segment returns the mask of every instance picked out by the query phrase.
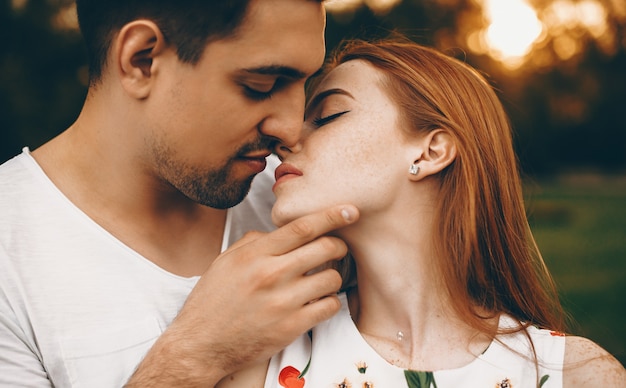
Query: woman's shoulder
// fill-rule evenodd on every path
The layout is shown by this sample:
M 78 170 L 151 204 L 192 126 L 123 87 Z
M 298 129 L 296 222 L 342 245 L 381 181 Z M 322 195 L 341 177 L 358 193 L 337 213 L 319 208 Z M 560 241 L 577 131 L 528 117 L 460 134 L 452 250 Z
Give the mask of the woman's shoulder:
M 575 336 L 566 336 L 565 351 L 563 374 L 564 387 L 600 387 L 607 388 L 612 387 L 621 388 L 626 386 L 626 370 L 622 364 L 613 356 L 599 345 L 587 338 Z

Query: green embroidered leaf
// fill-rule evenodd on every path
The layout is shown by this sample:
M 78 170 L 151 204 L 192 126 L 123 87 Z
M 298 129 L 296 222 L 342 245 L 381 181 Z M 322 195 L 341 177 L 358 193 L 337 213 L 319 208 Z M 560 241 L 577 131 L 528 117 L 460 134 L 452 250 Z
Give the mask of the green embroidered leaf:
M 405 370 L 404 372 L 407 383 L 409 388 L 428 388 L 432 387 L 437 388 L 437 386 L 434 377 L 433 372 L 421 372 L 409 370 Z
M 539 388 L 540 388 L 546 383 L 550 376 L 548 375 L 543 375 L 539 383 Z
M 303 377 L 307 372 L 310 366 L 311 361 L 311 357 L 310 357 L 303 371 L 299 374 L 297 378 L 300 379 L 304 378 Z

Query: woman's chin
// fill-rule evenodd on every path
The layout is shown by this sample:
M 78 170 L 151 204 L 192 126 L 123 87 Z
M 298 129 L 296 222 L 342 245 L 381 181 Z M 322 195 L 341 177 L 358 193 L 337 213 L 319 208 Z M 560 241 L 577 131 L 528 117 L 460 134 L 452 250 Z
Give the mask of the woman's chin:
M 293 217 L 289 217 L 289 216 L 285 211 L 281 211 L 275 206 L 274 206 L 271 213 L 271 218 L 274 225 L 278 227 L 281 227 L 289 222 L 295 218 Z
M 277 227 L 281 227 L 290 222 L 300 217 L 310 213 L 305 211 L 302 209 L 298 209 L 282 206 L 277 202 L 272 209 L 271 215 L 272 221 Z

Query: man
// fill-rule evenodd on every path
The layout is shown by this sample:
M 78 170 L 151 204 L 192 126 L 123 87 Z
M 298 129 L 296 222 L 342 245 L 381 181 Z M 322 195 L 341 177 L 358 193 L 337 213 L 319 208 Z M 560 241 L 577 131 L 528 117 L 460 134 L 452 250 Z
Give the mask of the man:
M 263 174 L 267 157 L 277 141 L 292 146 L 298 141 L 304 106 L 304 82 L 322 65 L 324 54 L 324 9 L 319 0 L 167 1 L 77 0 L 77 10 L 90 57 L 90 84 L 83 110 L 71 128 L 30 154 L 28 150 L 0 167 L 0 386 L 112 387 L 117 386 L 213 386 L 223 377 L 259 359 L 266 359 L 309 328 L 337 312 L 340 302 L 332 295 L 340 287 L 340 276 L 330 269 L 306 276 L 309 270 L 346 254 L 345 243 L 324 234 L 355 221 L 359 214 L 352 206 L 343 206 L 305 217 L 270 233 L 249 233 L 220 255 L 221 251 L 249 229 L 269 229 L 268 177 Z M 250 195 L 240 205 L 256 176 Z

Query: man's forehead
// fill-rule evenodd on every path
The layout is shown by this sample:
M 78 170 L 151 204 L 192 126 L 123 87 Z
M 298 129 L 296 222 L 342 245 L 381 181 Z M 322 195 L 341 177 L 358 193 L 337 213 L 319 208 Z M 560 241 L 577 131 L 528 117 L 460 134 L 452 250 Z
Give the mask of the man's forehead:
M 321 2 L 312 0 L 252 0 L 242 24 L 236 33 L 226 38 L 209 43 L 206 54 L 214 60 L 219 59 L 217 66 L 229 68 L 229 71 L 246 72 L 250 74 L 283 76 L 292 79 L 308 78 L 322 66 L 325 55 L 324 29 L 325 25 L 325 11 Z

